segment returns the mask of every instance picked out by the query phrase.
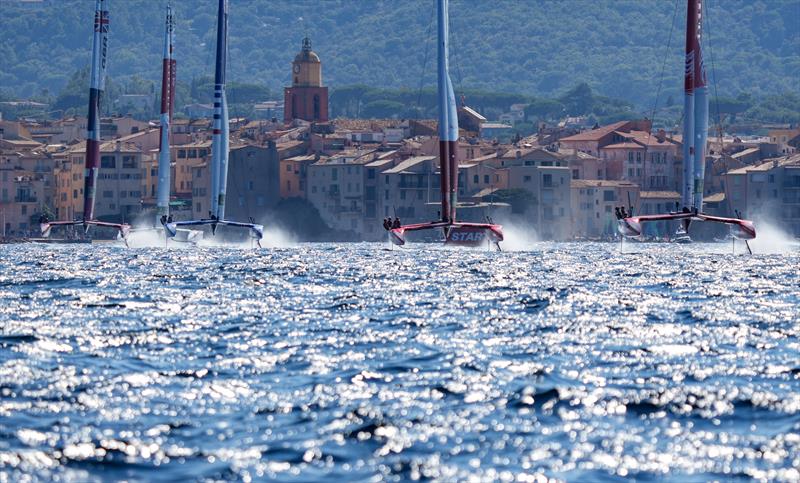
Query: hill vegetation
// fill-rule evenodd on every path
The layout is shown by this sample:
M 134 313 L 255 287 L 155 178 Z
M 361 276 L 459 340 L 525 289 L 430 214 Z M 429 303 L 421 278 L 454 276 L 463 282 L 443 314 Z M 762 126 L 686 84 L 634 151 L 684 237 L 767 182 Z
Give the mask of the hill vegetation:
M 451 0 L 451 63 L 456 90 L 477 107 L 506 109 L 510 103 L 527 102 L 530 117 L 590 113 L 603 120 L 631 111 L 648 112 L 654 105 L 679 112 L 682 86 L 684 0 L 546 1 L 490 0 Z M 389 113 L 401 117 L 431 114 L 435 76 L 435 10 L 430 0 L 325 1 L 300 0 L 234 0 L 230 8 L 229 79 L 232 83 L 230 99 L 245 111 L 248 101 L 280 98 L 281 88 L 289 83 L 289 65 L 307 32 L 323 61 L 324 81 L 330 88 L 333 114 L 384 117 Z M 800 0 L 708 0 L 706 61 L 714 89 L 731 109 L 773 121 L 800 120 L 796 93 L 800 91 Z M 93 3 L 80 0 L 46 0 L 36 3 L 4 0 L 0 15 L 0 99 L 30 98 L 51 102 L 54 110 L 83 109 L 90 52 Z M 123 93 L 153 93 L 158 91 L 165 0 L 111 0 L 109 109 L 122 109 L 112 101 Z M 216 19 L 215 0 L 172 0 L 177 20 L 178 106 L 192 102 L 209 102 Z

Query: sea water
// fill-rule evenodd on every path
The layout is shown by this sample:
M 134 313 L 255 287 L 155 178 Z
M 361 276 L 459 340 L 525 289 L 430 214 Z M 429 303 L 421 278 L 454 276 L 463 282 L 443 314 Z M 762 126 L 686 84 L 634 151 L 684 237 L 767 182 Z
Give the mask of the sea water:
M 749 478 L 790 481 L 800 480 L 800 255 L 795 251 L 764 255 L 731 254 L 731 244 L 707 245 L 635 244 L 568 244 L 539 243 L 517 252 L 447 249 L 433 244 L 390 250 L 383 244 L 302 244 L 282 249 L 174 248 L 128 249 L 114 246 L 0 245 L 0 480 L 133 481 L 240 480 L 391 480 L 597 481 L 624 478 L 682 481 Z

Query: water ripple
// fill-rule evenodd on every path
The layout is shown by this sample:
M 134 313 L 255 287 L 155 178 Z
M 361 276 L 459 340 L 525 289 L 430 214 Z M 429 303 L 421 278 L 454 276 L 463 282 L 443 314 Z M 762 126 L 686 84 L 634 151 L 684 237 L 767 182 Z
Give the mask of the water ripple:
M 378 244 L 318 244 L 289 249 L 252 250 L 216 249 L 182 250 L 23 245 L 0 245 L 0 480 L 47 479 L 72 481 L 129 480 L 407 480 L 412 479 L 513 481 L 647 479 L 682 481 L 720 479 L 800 480 L 800 282 L 798 254 L 742 256 L 729 254 L 728 246 L 698 245 L 692 253 L 682 246 L 636 245 L 637 253 L 620 254 L 613 244 L 540 244 L 534 252 L 500 253 L 449 250 L 429 245 L 391 251 Z

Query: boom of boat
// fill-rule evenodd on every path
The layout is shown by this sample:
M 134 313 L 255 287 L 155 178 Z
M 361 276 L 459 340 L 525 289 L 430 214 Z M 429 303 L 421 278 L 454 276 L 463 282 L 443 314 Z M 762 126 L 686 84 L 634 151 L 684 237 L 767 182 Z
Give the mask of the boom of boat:
M 449 73 L 448 53 L 449 49 L 449 0 L 437 0 L 438 44 L 438 64 L 439 146 L 441 202 L 441 220 L 430 222 L 388 227 L 390 239 L 395 245 L 402 246 L 406 243 L 405 232 L 432 229 L 443 229 L 445 244 L 474 246 L 479 246 L 490 241 L 499 249 L 499 242 L 503 240 L 502 225 L 491 223 L 458 222 L 456 217 L 458 178 L 458 121 L 455 97 Z
M 210 226 L 214 235 L 219 225 L 248 229 L 251 238 L 255 240 L 260 246 L 260 241 L 263 237 L 263 226 L 252 222 L 245 223 L 225 220 L 225 203 L 226 199 L 229 150 L 229 124 L 227 103 L 225 89 L 227 42 L 228 8 L 228 0 L 218 0 L 218 9 L 214 104 L 212 141 L 211 182 L 211 210 L 209 218 L 189 221 L 167 222 L 164 226 L 169 236 L 173 237 L 177 234 L 179 227 Z
M 684 232 L 688 234 L 691 221 L 703 221 L 727 224 L 731 229 L 731 234 L 734 238 L 747 241 L 756 237 L 756 230 L 752 221 L 739 218 L 730 218 L 715 216 L 703 213 L 704 174 L 705 170 L 705 153 L 707 141 L 709 105 L 707 79 L 701 48 L 703 15 L 703 0 L 687 0 L 687 15 L 684 84 L 685 97 L 684 110 L 682 201 L 683 209 L 663 214 L 636 216 L 625 211 L 624 207 L 617 209 L 618 229 L 623 236 L 634 238 L 642 235 L 644 223 L 679 219 L 682 223 Z
M 130 229 L 130 224 L 104 222 L 94 219 L 94 214 L 97 180 L 100 167 L 100 105 L 102 94 L 104 90 L 107 65 L 109 21 L 109 16 L 107 8 L 107 0 L 96 0 L 93 36 L 91 75 L 87 129 L 85 169 L 83 215 L 82 220 L 64 221 L 50 221 L 43 219 L 40 224 L 42 236 L 46 238 L 50 235 L 52 228 L 58 226 L 83 226 L 84 233 L 88 234 L 89 228 L 93 226 L 113 228 L 117 230 L 120 237 L 125 239 Z

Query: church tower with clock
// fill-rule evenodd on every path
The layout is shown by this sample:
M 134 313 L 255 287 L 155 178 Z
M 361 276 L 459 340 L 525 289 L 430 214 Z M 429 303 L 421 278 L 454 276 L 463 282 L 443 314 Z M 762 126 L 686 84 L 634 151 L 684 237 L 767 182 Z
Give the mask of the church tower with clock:
M 301 119 L 311 122 L 328 122 L 328 88 L 322 85 L 321 64 L 319 57 L 311 48 L 310 38 L 306 37 L 303 41 L 302 50 L 296 55 L 292 64 L 292 86 L 284 89 L 284 121 L 289 124 L 295 119 Z

